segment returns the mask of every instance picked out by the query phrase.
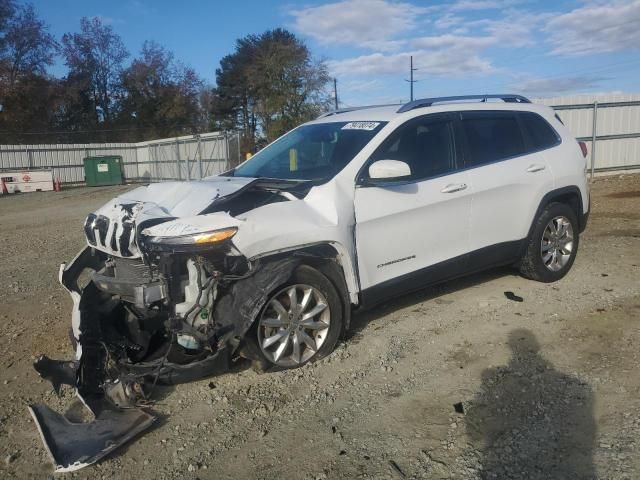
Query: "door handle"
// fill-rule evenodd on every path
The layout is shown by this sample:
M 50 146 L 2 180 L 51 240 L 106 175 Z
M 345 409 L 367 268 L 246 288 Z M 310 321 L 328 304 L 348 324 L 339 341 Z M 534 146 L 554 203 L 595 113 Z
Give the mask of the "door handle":
M 463 184 L 450 184 L 444 187 L 441 191 L 441 193 L 452 193 L 464 190 L 467 188 L 467 184 L 461 183 Z
M 532 164 L 527 168 L 527 172 L 532 173 L 544 170 L 546 167 L 546 166 L 538 164 Z

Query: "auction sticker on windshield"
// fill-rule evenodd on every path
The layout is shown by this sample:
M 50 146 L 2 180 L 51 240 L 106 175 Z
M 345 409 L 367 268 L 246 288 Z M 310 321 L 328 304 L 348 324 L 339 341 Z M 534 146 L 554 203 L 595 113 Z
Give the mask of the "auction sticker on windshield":
M 359 122 L 350 122 L 346 124 L 342 127 L 342 130 L 361 130 L 372 131 L 381 123 L 377 122 L 371 122 L 361 121 Z

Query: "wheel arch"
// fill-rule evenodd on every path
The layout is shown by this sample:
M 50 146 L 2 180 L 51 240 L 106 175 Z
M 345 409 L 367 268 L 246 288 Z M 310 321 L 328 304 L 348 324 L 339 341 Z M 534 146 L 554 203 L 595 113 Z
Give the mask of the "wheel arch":
M 351 307 L 358 304 L 358 290 L 356 277 L 347 250 L 341 245 L 335 242 L 324 242 L 314 244 L 297 246 L 280 251 L 265 254 L 250 260 L 274 261 L 293 256 L 299 257 L 301 263 L 314 268 L 327 277 L 337 290 L 341 298 L 345 331 L 349 328 L 351 316 Z
M 563 203 L 569 205 L 575 213 L 578 220 L 579 232 L 581 233 L 586 228 L 587 216 L 584 211 L 581 192 L 578 186 L 573 185 L 559 188 L 548 192 L 543 196 L 535 213 L 531 221 L 527 237 L 530 238 L 537 220 L 544 209 L 550 204 L 554 202 Z

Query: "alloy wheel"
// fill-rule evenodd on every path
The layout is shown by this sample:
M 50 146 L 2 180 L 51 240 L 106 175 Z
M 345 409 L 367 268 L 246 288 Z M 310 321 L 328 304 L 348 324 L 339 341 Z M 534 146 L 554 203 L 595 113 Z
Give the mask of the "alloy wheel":
M 315 356 L 328 336 L 331 317 L 330 307 L 324 295 L 315 287 L 303 284 L 296 284 L 284 288 L 271 297 L 259 320 L 258 327 L 258 340 L 261 350 L 268 360 L 277 365 L 284 367 L 292 367 L 303 364 Z
M 569 261 L 573 252 L 574 240 L 573 228 L 569 219 L 563 216 L 557 216 L 549 221 L 543 233 L 541 243 L 541 253 L 542 261 L 546 268 L 552 271 L 558 271 L 565 267 Z

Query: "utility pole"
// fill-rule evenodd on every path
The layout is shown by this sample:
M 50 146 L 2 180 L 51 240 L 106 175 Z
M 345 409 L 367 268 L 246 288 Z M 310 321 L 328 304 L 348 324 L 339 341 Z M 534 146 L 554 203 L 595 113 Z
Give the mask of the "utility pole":
M 414 101 L 414 91 L 413 84 L 417 82 L 417 80 L 414 80 L 413 76 L 413 72 L 419 69 L 413 67 L 413 56 L 410 56 L 410 80 L 404 80 L 410 83 L 410 101 Z
M 335 78 L 333 79 L 334 83 L 334 93 L 335 109 L 337 110 L 339 109 L 339 105 L 337 89 L 337 79 Z

